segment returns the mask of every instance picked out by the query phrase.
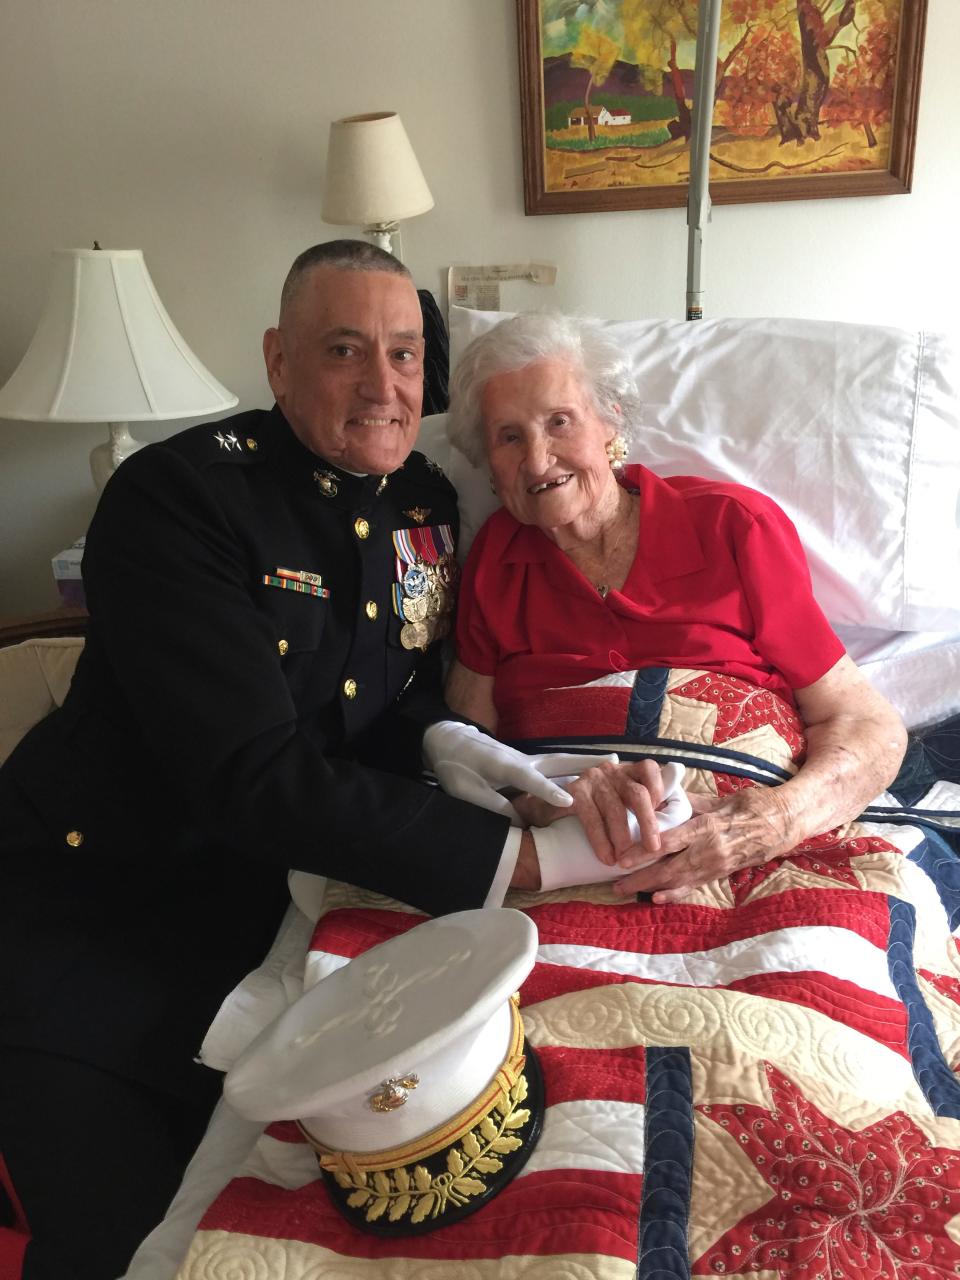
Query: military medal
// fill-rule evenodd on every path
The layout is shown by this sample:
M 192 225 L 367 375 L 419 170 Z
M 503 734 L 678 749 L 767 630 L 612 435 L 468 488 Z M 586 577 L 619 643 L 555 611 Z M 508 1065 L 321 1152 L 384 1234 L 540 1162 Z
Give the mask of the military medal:
M 419 565 L 414 565 L 403 574 L 401 579 L 405 595 L 413 598 L 417 598 L 424 595 L 429 590 L 429 581 L 425 569 Z
M 430 641 L 428 626 L 422 622 L 404 624 L 400 636 L 402 646 L 406 649 L 420 648 L 425 649 Z
M 393 593 L 394 612 L 407 624 L 401 629 L 401 642 L 405 648 L 426 647 L 438 634 L 437 620 L 453 611 L 454 588 L 459 570 L 455 559 L 452 531 L 448 524 L 395 530 L 392 537 L 396 555 L 396 582 Z M 426 519 L 430 510 L 417 507 L 403 513 L 412 519 Z M 441 634 L 446 634 L 450 626 L 445 626 Z
M 402 601 L 402 616 L 409 622 L 422 622 L 427 616 L 430 596 L 419 596 L 417 597 L 405 597 Z

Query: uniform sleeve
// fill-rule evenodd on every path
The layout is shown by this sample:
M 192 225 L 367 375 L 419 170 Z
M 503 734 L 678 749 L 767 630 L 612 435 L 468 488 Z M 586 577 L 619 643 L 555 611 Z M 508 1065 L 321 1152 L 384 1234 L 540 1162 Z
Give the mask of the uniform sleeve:
M 497 590 L 488 583 L 493 563 L 497 558 L 491 537 L 491 524 L 489 519 L 476 536 L 464 567 L 457 607 L 456 634 L 457 657 L 464 666 L 475 673 L 488 676 L 495 675 L 499 659 L 499 649 L 484 605 Z
M 108 484 L 88 535 L 83 575 L 97 642 L 151 755 L 142 766 L 157 773 L 170 798 L 203 832 L 252 858 L 338 878 L 401 899 L 433 914 L 481 906 L 497 873 L 508 822 L 409 779 L 326 754 L 299 722 L 267 621 L 254 605 L 234 532 L 201 474 L 175 452 L 158 445 L 129 459 Z
M 738 529 L 735 551 L 745 594 L 755 623 L 755 645 L 764 658 L 781 673 L 794 690 L 812 684 L 834 666 L 845 650 L 815 599 L 806 557 L 794 525 L 782 510 L 770 500 L 756 494 L 757 502 L 751 504 L 752 509 L 738 508 L 742 522 Z

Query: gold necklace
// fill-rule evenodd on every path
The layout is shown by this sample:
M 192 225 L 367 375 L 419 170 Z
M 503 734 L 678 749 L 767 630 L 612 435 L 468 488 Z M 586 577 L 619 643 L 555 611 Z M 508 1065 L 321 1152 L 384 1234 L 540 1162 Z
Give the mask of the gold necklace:
M 622 540 L 623 535 L 630 522 L 632 515 L 632 506 L 629 506 L 627 519 L 621 528 L 611 550 L 604 557 L 603 563 L 604 569 L 613 558 Z M 605 600 L 611 589 L 610 584 L 599 582 L 593 583 L 601 598 Z

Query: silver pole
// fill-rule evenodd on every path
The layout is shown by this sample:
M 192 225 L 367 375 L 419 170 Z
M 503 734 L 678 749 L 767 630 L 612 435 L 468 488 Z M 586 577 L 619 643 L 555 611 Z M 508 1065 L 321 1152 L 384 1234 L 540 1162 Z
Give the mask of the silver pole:
M 699 0 L 693 109 L 690 149 L 690 178 L 687 210 L 688 246 L 686 320 L 702 319 L 701 263 L 703 227 L 710 220 L 711 204 L 709 189 L 709 156 L 714 109 L 721 0 Z

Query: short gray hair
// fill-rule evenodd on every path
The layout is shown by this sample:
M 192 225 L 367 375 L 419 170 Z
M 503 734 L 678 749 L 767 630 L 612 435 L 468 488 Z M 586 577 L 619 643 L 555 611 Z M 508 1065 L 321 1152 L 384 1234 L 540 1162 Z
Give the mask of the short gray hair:
M 294 261 L 282 287 L 280 308 L 281 316 L 292 303 L 306 276 L 315 268 L 324 267 L 345 271 L 385 272 L 402 276 L 412 280 L 411 274 L 401 261 L 388 252 L 368 241 L 349 239 L 339 239 L 314 245 L 300 253 Z
M 639 422 L 640 401 L 631 364 L 625 350 L 605 331 L 600 321 L 555 313 L 551 314 L 527 313 L 505 319 L 470 343 L 462 356 L 451 379 L 447 432 L 449 440 L 475 465 L 481 465 L 485 456 L 480 405 L 485 383 L 499 374 L 516 371 L 542 359 L 567 362 L 579 375 L 601 420 L 615 428 L 629 443 L 635 436 Z

